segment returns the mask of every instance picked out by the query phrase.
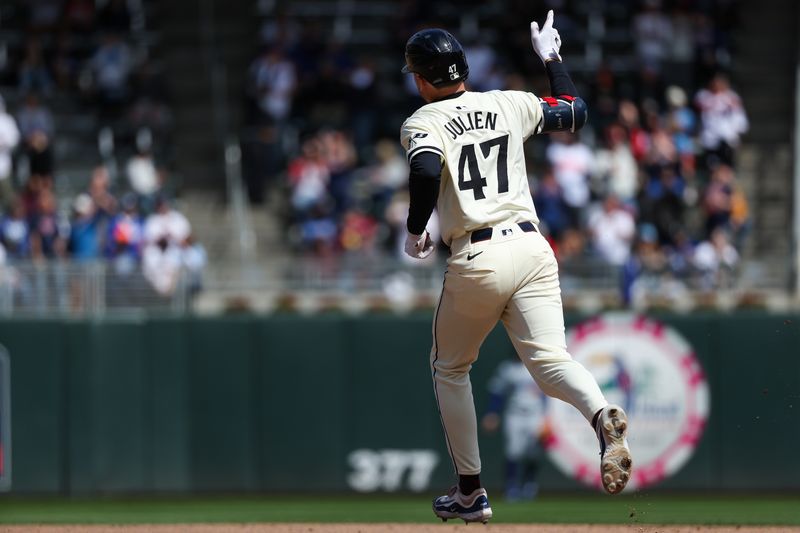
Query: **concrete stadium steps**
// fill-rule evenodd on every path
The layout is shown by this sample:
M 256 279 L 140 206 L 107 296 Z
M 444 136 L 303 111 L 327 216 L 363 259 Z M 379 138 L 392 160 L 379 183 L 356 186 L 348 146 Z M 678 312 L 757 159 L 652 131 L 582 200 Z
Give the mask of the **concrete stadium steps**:
M 785 142 L 768 150 L 763 147 L 752 144 L 745 145 L 740 150 L 738 158 L 738 175 L 744 192 L 748 200 L 753 227 L 747 240 L 745 250 L 749 256 L 756 257 L 770 256 L 784 257 L 789 253 L 791 246 L 791 234 L 787 229 L 791 227 L 792 213 L 791 195 L 793 174 L 793 158 L 791 145 Z
M 792 133 L 794 104 L 795 66 L 798 55 L 797 31 L 799 7 L 797 3 L 777 0 L 766 0 L 758 3 L 740 2 L 740 24 L 735 33 L 736 42 L 733 72 L 735 87 L 743 97 L 752 124 L 747 139 L 762 143 L 786 142 Z
M 242 251 L 239 246 L 239 235 L 234 213 L 222 195 L 212 191 L 200 189 L 194 189 L 183 192 L 176 206 L 188 217 L 192 225 L 194 235 L 206 248 L 210 261 L 235 261 L 242 258 Z M 256 261 L 279 254 L 284 256 L 283 230 L 280 222 L 271 211 L 263 207 L 249 209 L 247 224 L 254 230 L 255 246 L 247 256 L 248 260 Z
M 251 2 L 224 2 L 220 0 L 207 0 L 200 2 L 168 2 L 161 7 L 167 81 L 174 98 L 176 164 L 187 187 L 199 187 L 224 190 L 224 144 L 226 137 L 238 129 L 244 83 L 248 64 L 252 57 L 256 23 Z
M 735 33 L 735 46 L 732 79 L 734 87 L 743 99 L 750 123 L 750 129 L 744 138 L 744 146 L 739 150 L 737 176 L 749 200 L 752 225 L 744 250 L 744 258 L 756 264 L 754 277 L 785 285 L 789 284 L 793 212 L 792 200 L 794 155 L 791 142 L 794 135 L 795 67 L 798 56 L 797 28 L 800 5 L 776 0 L 765 0 L 757 3 L 741 2 L 739 9 L 740 24 Z

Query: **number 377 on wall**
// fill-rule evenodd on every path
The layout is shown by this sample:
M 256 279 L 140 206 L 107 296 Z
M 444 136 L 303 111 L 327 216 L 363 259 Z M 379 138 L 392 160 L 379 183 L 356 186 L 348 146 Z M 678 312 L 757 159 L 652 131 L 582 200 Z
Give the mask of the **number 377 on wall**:
M 439 461 L 438 454 L 432 450 L 409 450 L 387 449 L 376 450 L 366 449 L 358 449 L 351 452 L 348 456 L 348 462 L 351 468 L 347 478 L 348 486 L 354 490 L 362 492 L 387 491 L 391 492 L 399 490 L 423 491 L 428 488 L 432 474 Z

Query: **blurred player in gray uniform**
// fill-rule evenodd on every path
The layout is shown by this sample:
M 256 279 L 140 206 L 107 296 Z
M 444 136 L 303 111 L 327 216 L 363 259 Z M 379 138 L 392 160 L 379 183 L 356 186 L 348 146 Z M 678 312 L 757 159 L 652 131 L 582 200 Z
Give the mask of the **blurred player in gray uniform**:
M 530 374 L 520 359 L 502 361 L 489 381 L 488 388 L 490 396 L 488 409 L 481 422 L 483 429 L 492 433 L 502 426 L 504 441 L 505 467 L 505 496 L 508 501 L 529 500 L 534 499 L 538 492 L 537 476 L 544 449 L 544 441 L 547 433 L 546 414 L 546 397 L 531 378 Z
M 401 142 L 407 152 L 410 170 L 409 185 L 410 199 L 405 252 L 418 259 L 427 257 L 435 247 L 425 227 L 435 205 L 438 209 L 441 234 L 450 251 L 442 292 L 434 318 L 431 360 L 434 390 L 448 447 L 459 482 L 446 494 L 433 501 L 434 514 L 445 520 L 450 518 L 486 522 L 493 514 L 481 482 L 477 424 L 469 374 L 484 339 L 501 319 L 521 360 L 544 393 L 574 405 L 595 428 L 601 448 L 601 475 L 604 487 L 610 493 L 620 492 L 629 479 L 632 462 L 626 440 L 627 418 L 622 408 L 608 404 L 591 374 L 567 353 L 557 263 L 552 250 L 537 228 L 538 221 L 528 184 L 523 144 L 529 136 L 557 131 L 576 131 L 586 122 L 587 110 L 561 61 L 559 33 L 553 28 L 552 10 L 540 31 L 537 22 L 530 23 L 533 48 L 545 64 L 553 97 L 540 98 L 532 93 L 517 91 L 468 92 L 464 84 L 469 72 L 462 46 L 450 33 L 440 29 L 423 30 L 413 35 L 406 44 L 404 73 L 412 73 L 420 95 L 427 102 L 402 124 Z

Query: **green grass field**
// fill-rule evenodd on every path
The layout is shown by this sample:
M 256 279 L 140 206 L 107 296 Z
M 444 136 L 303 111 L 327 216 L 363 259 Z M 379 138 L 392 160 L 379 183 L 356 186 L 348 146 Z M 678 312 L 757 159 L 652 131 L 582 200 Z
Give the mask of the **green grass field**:
M 0 498 L 0 523 L 73 523 L 133 524 L 140 523 L 180 523 L 315 522 L 434 522 L 428 498 L 409 496 L 262 496 L 258 497 L 231 497 L 91 499 L 38 499 Z M 510 504 L 496 498 L 492 503 L 496 523 L 576 523 L 754 525 L 800 525 L 800 494 L 780 495 L 727 496 L 696 494 L 686 496 L 637 494 L 613 498 L 601 495 L 545 495 L 534 502 Z

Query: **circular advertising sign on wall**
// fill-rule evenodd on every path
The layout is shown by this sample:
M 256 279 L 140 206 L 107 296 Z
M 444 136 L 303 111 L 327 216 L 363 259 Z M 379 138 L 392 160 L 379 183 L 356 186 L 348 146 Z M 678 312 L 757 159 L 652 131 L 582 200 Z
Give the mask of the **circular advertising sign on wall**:
M 622 406 L 628 414 L 629 422 L 628 440 L 634 460 L 633 475 L 628 485 L 632 490 L 654 484 L 677 472 L 689 459 L 700 440 L 709 412 L 709 391 L 704 373 L 688 342 L 674 330 L 657 321 L 644 317 L 625 314 L 607 314 L 582 323 L 566 332 L 569 352 L 594 375 L 608 401 Z M 588 485 L 601 487 L 597 439 L 578 410 L 563 402 L 551 400 L 548 404 L 548 417 L 553 439 L 548 451 L 550 457 L 560 470 Z

